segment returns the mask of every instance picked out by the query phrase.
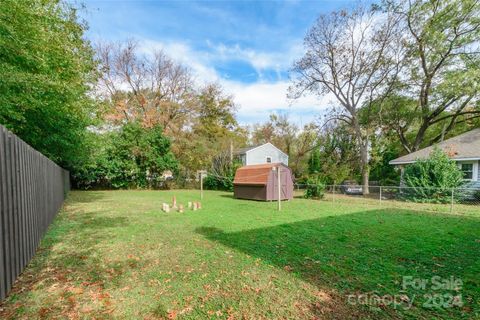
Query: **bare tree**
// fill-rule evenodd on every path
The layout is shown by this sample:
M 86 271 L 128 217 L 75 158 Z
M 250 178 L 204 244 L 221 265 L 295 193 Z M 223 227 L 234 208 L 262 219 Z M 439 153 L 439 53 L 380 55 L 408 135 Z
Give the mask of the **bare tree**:
M 306 51 L 305 55 L 294 64 L 293 72 L 295 77 L 293 85 L 290 89 L 290 96 L 296 98 L 307 93 L 311 93 L 321 96 L 328 94 L 332 94 L 337 102 L 330 119 L 346 122 L 351 128 L 359 144 L 362 177 L 363 193 L 368 194 L 369 164 L 369 136 L 374 129 L 367 126 L 362 128 L 358 113 L 360 108 L 368 108 L 371 102 L 387 95 L 392 89 L 401 67 L 399 60 L 401 47 L 399 45 L 398 22 L 395 16 L 387 12 L 381 14 L 373 10 L 369 10 L 362 6 L 351 9 L 320 16 L 305 38 L 304 44 Z
M 114 122 L 122 122 L 134 120 L 139 120 L 146 126 L 161 124 L 166 132 L 178 132 L 189 120 L 188 115 L 194 111 L 195 104 L 192 77 L 186 68 L 172 60 L 161 51 L 156 51 L 149 55 L 143 55 L 139 52 L 138 45 L 135 41 L 130 40 L 124 43 L 101 43 L 96 46 L 100 62 L 100 84 L 99 91 L 111 105 L 108 115 L 109 119 Z

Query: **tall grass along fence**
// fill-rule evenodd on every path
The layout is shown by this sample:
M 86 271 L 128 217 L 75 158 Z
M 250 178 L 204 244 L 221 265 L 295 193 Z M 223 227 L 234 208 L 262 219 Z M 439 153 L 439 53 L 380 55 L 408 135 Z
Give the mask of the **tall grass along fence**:
M 325 185 L 321 200 L 342 203 L 367 205 L 402 208 L 414 210 L 466 214 L 477 212 L 480 210 L 480 188 L 472 187 L 443 188 L 425 187 L 387 186 L 369 186 L 368 194 L 363 194 L 363 189 L 361 185 Z M 295 184 L 296 196 L 302 196 L 309 185 L 307 184 Z
M 21 273 L 35 253 L 41 239 L 62 205 L 66 195 L 70 187 L 69 172 L 60 167 L 0 125 L 0 208 L 1 212 L 0 219 L 0 301 L 5 298 L 17 277 Z

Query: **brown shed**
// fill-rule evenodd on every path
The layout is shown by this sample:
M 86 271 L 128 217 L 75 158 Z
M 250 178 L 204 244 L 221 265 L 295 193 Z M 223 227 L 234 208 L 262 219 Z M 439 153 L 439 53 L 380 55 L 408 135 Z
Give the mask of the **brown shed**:
M 281 191 L 281 200 L 293 199 L 293 178 L 291 170 L 289 167 L 281 163 L 266 163 L 268 164 L 251 165 L 240 167 L 236 172 L 234 180 L 234 197 L 237 198 L 269 201 L 278 200 L 278 175 L 277 177 L 278 169 L 280 167 Z

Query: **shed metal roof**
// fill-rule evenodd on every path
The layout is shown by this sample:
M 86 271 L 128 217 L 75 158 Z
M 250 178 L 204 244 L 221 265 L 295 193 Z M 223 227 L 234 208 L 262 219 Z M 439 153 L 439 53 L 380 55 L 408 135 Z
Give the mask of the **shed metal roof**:
M 282 163 L 268 163 L 266 164 L 250 165 L 241 167 L 237 169 L 234 180 L 234 184 L 255 185 L 267 185 L 269 176 L 272 170 L 272 168 L 280 166 L 287 167 Z
M 438 143 L 436 146 L 443 150 L 452 160 L 476 160 L 480 159 L 480 128 L 478 128 Z M 389 163 L 393 165 L 400 164 L 405 164 L 412 163 L 419 159 L 427 159 L 435 146 L 430 146 L 425 148 L 398 158 L 390 161 Z

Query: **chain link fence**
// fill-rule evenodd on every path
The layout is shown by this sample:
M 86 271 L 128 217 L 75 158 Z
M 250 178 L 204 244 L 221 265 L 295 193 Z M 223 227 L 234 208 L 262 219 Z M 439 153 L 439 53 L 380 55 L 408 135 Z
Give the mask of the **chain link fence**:
M 324 201 L 335 202 L 339 204 L 352 205 L 365 205 L 375 207 L 391 207 L 393 208 L 444 213 L 467 214 L 480 214 L 480 187 L 437 188 L 431 187 L 382 186 L 372 185 L 368 187 L 368 192 L 364 194 L 362 185 L 354 184 L 344 184 L 342 185 L 326 185 L 324 191 L 324 196 L 319 200 Z M 317 186 L 312 184 L 294 184 L 294 198 L 304 198 L 306 189 L 310 186 Z M 200 181 L 195 179 L 185 180 L 184 188 L 188 185 L 193 189 L 200 189 Z M 214 175 L 221 179 L 230 179 L 232 178 Z
M 368 193 L 364 194 L 362 185 L 325 185 L 325 193 L 321 200 L 349 204 L 356 204 L 386 207 L 390 207 L 413 210 L 447 213 L 468 214 L 480 213 L 480 188 L 426 188 L 395 186 L 369 186 Z M 295 197 L 303 197 L 308 184 L 295 184 Z

